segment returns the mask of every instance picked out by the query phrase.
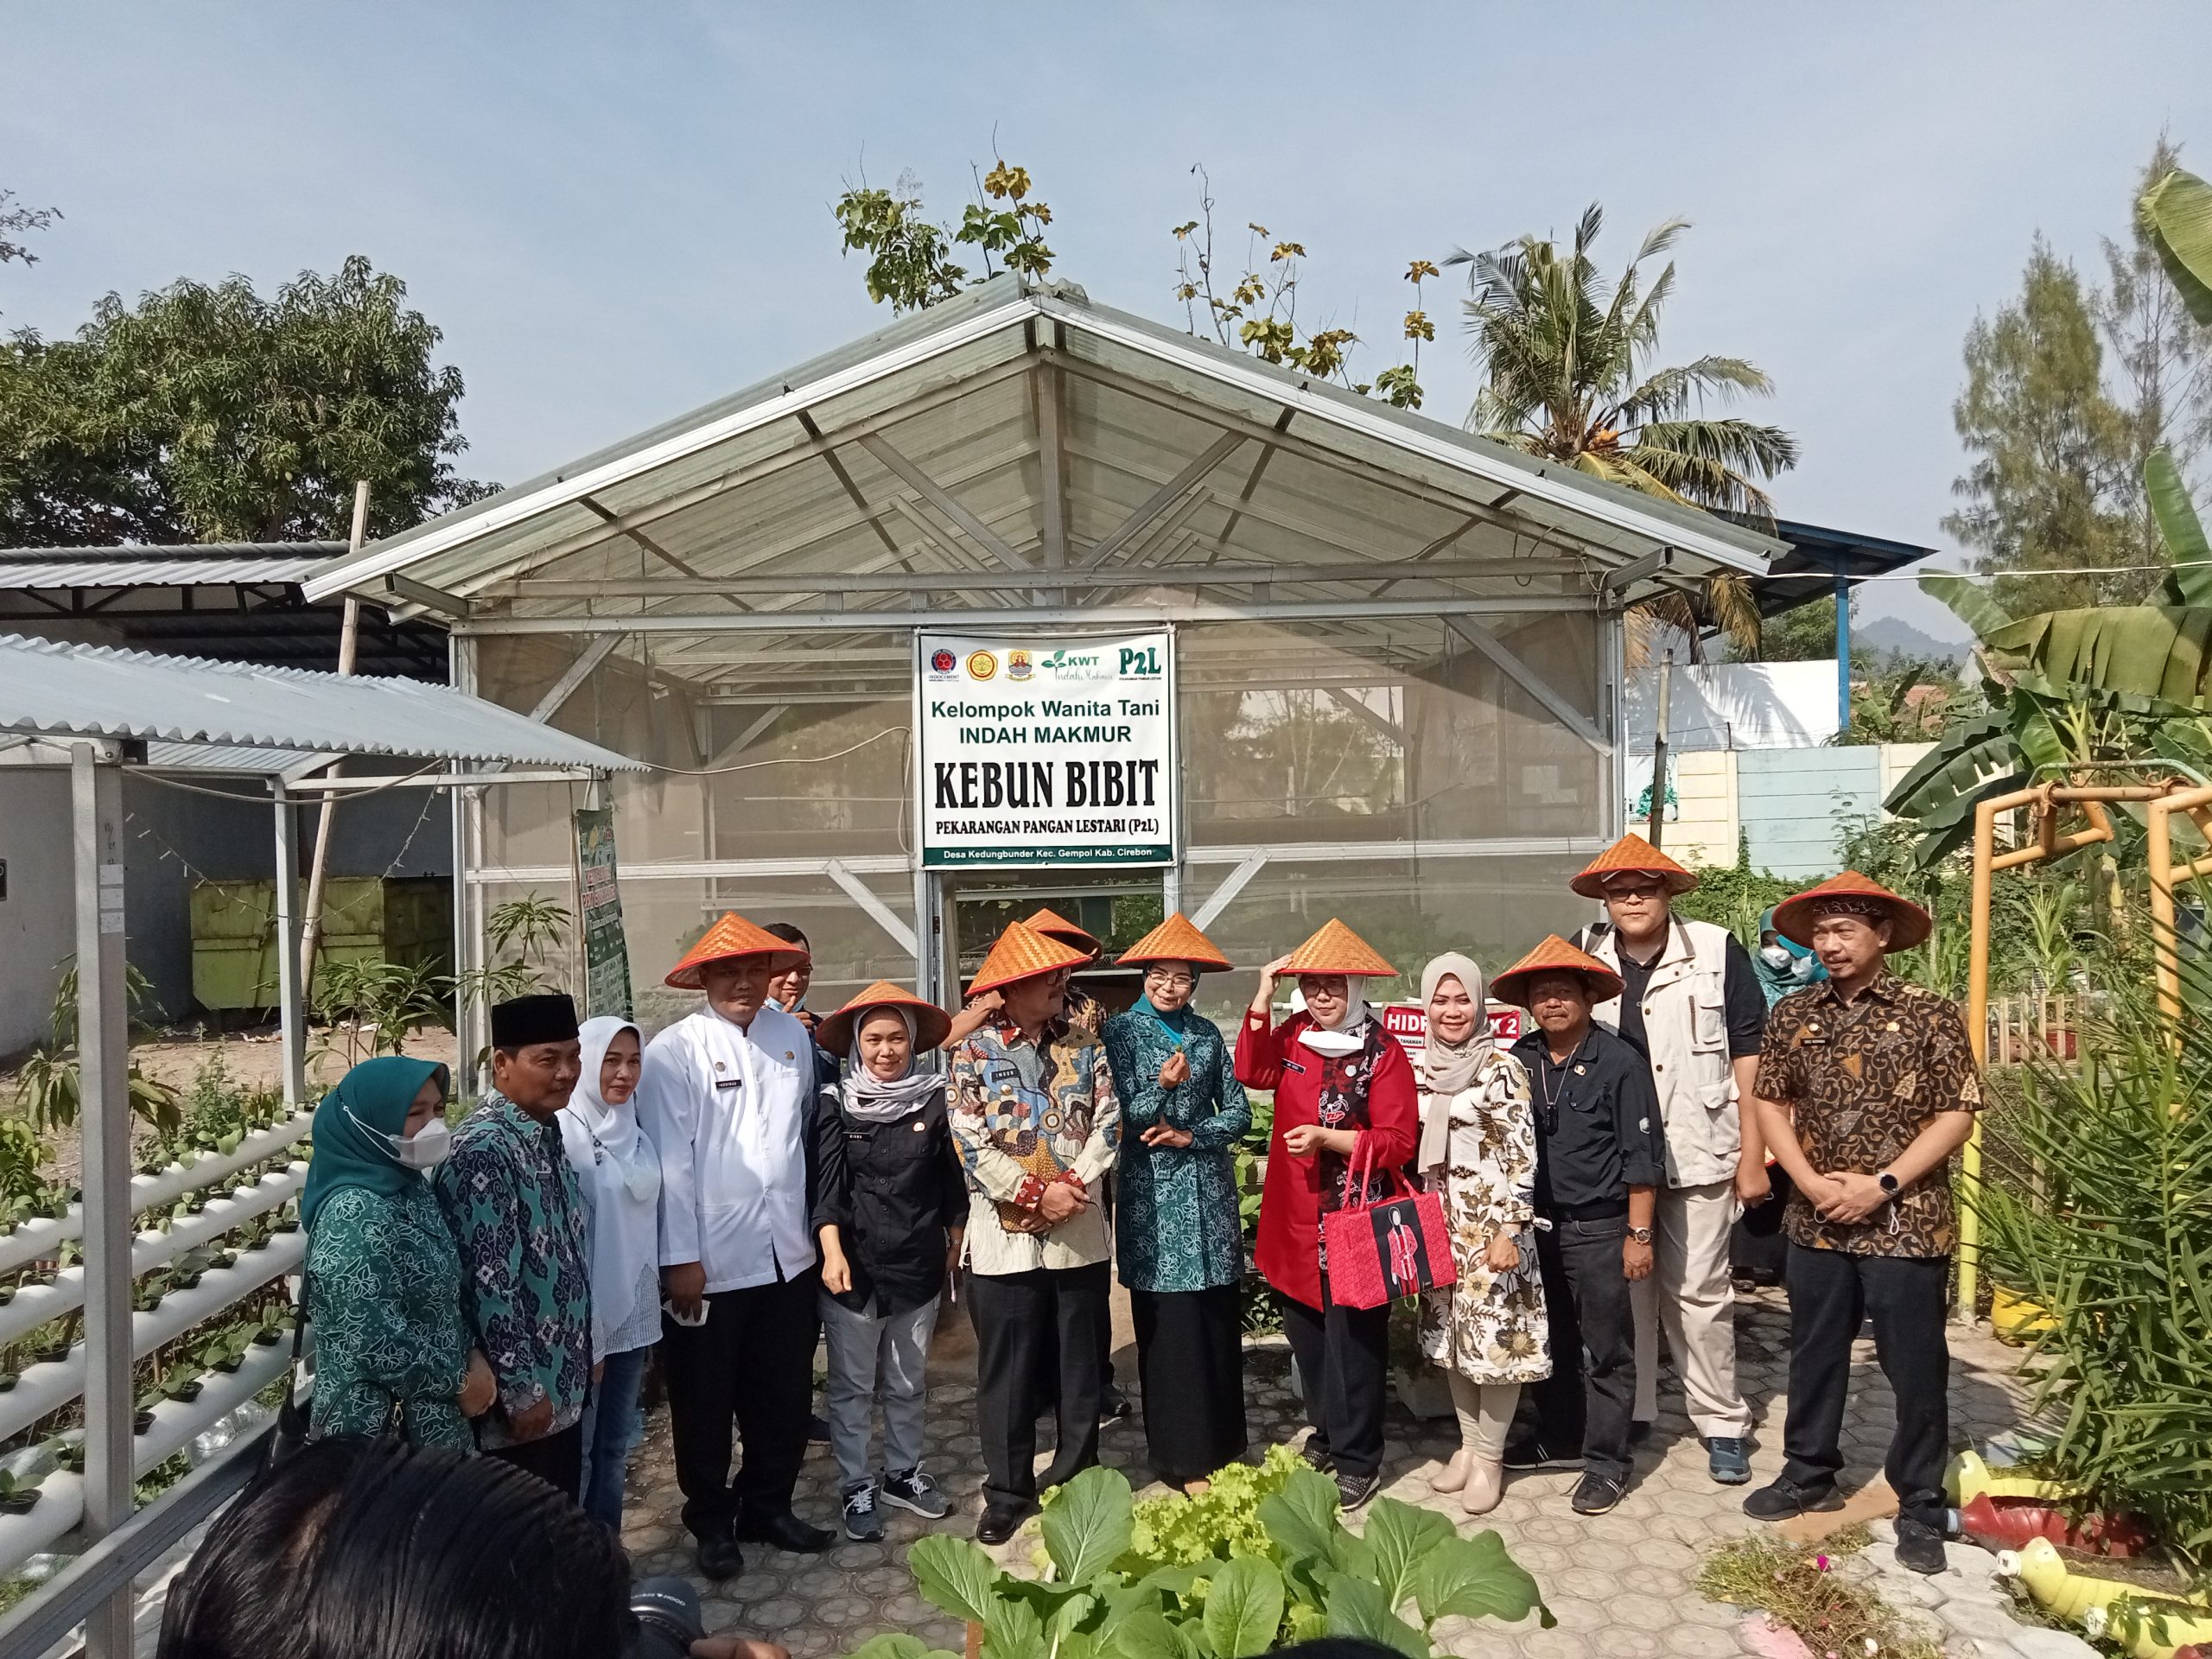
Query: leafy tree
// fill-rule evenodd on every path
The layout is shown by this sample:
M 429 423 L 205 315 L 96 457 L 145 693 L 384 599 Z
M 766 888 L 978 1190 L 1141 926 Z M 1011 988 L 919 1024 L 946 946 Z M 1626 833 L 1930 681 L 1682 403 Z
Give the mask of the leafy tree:
M 1671 262 L 1645 289 L 1642 267 L 1671 248 L 1688 222 L 1673 219 L 1651 230 L 1618 280 L 1601 276 L 1591 251 L 1604 222 L 1600 207 L 1587 207 L 1567 248 L 1529 234 L 1491 252 L 1456 251 L 1446 263 L 1471 267 L 1465 321 L 1486 381 L 1466 419 L 1468 429 L 1528 454 L 1560 462 L 1593 477 L 1680 504 L 1771 518 L 1771 503 L 1760 484 L 1796 464 L 1799 447 L 1789 432 L 1736 417 L 1710 418 L 1699 412 L 1707 402 L 1771 394 L 1770 378 L 1743 358 L 1707 355 L 1679 366 L 1652 369 L 1661 315 L 1675 284 Z M 1706 588 L 1710 616 L 1745 649 L 1756 649 L 1761 622 L 1749 585 L 1738 577 L 1715 577 Z M 1685 600 L 1654 601 L 1646 617 L 1676 626 L 1696 645 L 1703 620 Z
M 58 209 L 32 209 L 20 205 L 14 191 L 0 188 L 0 265 L 13 261 L 28 266 L 36 263 L 37 256 L 18 238 L 28 232 L 46 229 L 61 216 Z
M 370 533 L 385 536 L 489 493 L 490 486 L 458 476 L 452 462 L 465 447 L 456 410 L 464 388 L 459 370 L 433 361 L 442 333 L 404 302 L 405 285 L 357 255 L 328 277 L 308 270 L 265 299 L 241 276 L 213 287 L 184 279 L 130 306 L 111 293 L 73 337 L 48 341 L 27 330 L 0 344 L 0 544 L 92 544 L 126 541 L 266 541 L 340 537 L 347 531 L 356 479 L 371 482 Z
M 1266 226 L 1250 221 L 1241 273 L 1230 281 L 1224 267 L 1219 282 L 1210 178 L 1201 164 L 1191 169 L 1200 181 L 1199 216 L 1173 228 L 1179 254 L 1173 296 L 1185 305 L 1188 327 L 1194 335 L 1208 328 L 1225 347 L 1247 349 L 1264 360 L 1337 381 L 1361 396 L 1374 394 L 1396 407 L 1419 410 L 1425 396 L 1418 378 L 1421 346 L 1434 340 L 1434 327 L 1423 305 L 1423 283 L 1440 274 L 1437 265 L 1423 257 L 1411 260 L 1404 279 L 1414 288 L 1414 302 L 1402 320 L 1402 334 L 1410 348 L 1409 361 L 1385 369 L 1366 382 L 1353 382 L 1349 370 L 1351 351 L 1361 342 L 1356 332 L 1339 327 L 1301 329 L 1297 316 L 1298 289 L 1306 250 L 1300 241 L 1274 238 Z
M 1821 595 L 1764 620 L 1756 651 L 1747 652 L 1731 647 L 1732 659 L 1782 662 L 1832 659 L 1838 654 L 1835 608 L 1833 595 Z M 1848 601 L 1854 626 L 1858 620 L 1858 595 L 1854 588 Z
M 864 276 L 870 299 L 903 314 L 957 295 L 969 284 L 969 270 L 950 257 L 956 245 L 974 246 L 983 257 L 982 281 L 998 274 L 999 266 L 1039 280 L 1049 273 L 1054 256 L 1042 237 L 1053 215 L 1046 202 L 1028 200 L 1033 183 L 1027 169 L 997 159 L 991 171 L 977 181 L 977 200 L 967 206 L 958 229 L 939 226 L 925 218 L 920 180 L 908 170 L 891 190 L 849 185 L 831 210 L 842 230 L 845 251 L 871 255 Z
M 1978 569 L 2003 575 L 1993 589 L 1999 604 L 2021 612 L 2139 601 L 2155 579 L 2145 575 L 2033 576 L 2034 569 L 2113 566 L 2131 563 L 2124 505 L 2130 430 L 2128 417 L 2104 392 L 2102 350 L 2091 304 L 2076 272 L 2038 237 L 2027 263 L 2020 298 L 1988 321 L 1977 317 L 1965 344 L 1967 384 L 1954 407 L 1955 426 L 1974 461 L 1953 488 L 1968 505 L 1943 519 L 1944 529 L 1979 553 Z

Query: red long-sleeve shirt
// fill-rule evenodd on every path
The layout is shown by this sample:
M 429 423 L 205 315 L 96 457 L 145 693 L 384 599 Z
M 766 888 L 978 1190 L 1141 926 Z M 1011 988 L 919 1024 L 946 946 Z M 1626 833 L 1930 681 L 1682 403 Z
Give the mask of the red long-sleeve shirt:
M 1332 1155 L 1294 1156 L 1283 1145 L 1290 1128 L 1321 1122 L 1320 1096 L 1325 1083 L 1332 1083 L 1351 1098 L 1355 1109 L 1349 1118 L 1331 1127 L 1354 1128 L 1361 1137 L 1354 1159 L 1371 1158 L 1376 1173 L 1398 1168 L 1412 1157 L 1418 1141 L 1418 1094 L 1411 1062 L 1395 1039 L 1384 1033 L 1370 1076 L 1364 1053 L 1329 1059 L 1296 1040 L 1314 1022 L 1302 1011 L 1271 1031 L 1264 1014 L 1248 1010 L 1236 1042 L 1235 1073 L 1246 1086 L 1274 1090 L 1274 1117 L 1257 1233 L 1255 1264 L 1272 1287 L 1313 1307 L 1323 1305 L 1318 1247 L 1324 1207 L 1336 1208 L 1337 1192 L 1324 1192 L 1325 1182 L 1342 1183 L 1347 1164 Z

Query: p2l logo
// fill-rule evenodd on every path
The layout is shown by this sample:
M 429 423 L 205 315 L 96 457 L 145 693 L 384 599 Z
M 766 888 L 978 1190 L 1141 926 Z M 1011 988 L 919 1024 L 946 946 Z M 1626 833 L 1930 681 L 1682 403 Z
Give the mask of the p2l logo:
M 1157 676 L 1160 673 L 1156 647 L 1125 647 L 1120 649 L 1119 673 L 1124 676 Z

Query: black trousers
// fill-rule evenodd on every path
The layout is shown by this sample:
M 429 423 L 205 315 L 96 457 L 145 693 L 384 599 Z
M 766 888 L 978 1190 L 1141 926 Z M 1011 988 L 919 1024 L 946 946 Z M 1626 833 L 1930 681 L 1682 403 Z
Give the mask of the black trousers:
M 717 1535 L 731 1529 L 741 1510 L 772 1513 L 788 1510 L 806 1446 L 811 1402 L 812 1358 L 818 1332 L 819 1269 L 810 1266 L 795 1277 L 707 1296 L 708 1318 L 699 1327 L 686 1327 L 664 1316 L 661 1353 L 667 1384 L 674 1456 L 685 1527 L 699 1539 Z M 744 1458 L 737 1478 L 730 1479 L 734 1424 L 743 1437 Z
M 1732 1272 L 1739 1276 L 1748 1275 L 1762 1284 L 1781 1284 L 1785 1278 L 1787 1241 L 1782 1230 L 1789 1198 L 1795 1184 L 1779 1163 L 1768 1166 L 1773 1192 L 1766 1203 L 1745 1210 L 1731 1230 Z
M 1536 1250 L 1546 1301 L 1553 1371 L 1527 1389 L 1542 1444 L 1554 1452 L 1570 1454 L 1579 1446 L 1587 1471 L 1625 1482 L 1630 1467 L 1629 1437 L 1637 1380 L 1630 1287 L 1622 1261 L 1627 1222 L 1625 1217 L 1580 1221 L 1554 1216 L 1550 1230 L 1536 1230 Z
M 1898 1498 L 1901 1513 L 1941 1531 L 1944 1523 L 1943 1477 L 1948 1451 L 1948 1347 L 1945 1325 L 1949 1259 L 1866 1256 L 1790 1244 L 1787 1268 L 1792 1329 L 1783 1477 L 1802 1487 L 1833 1486 L 1844 1464 L 1839 1440 L 1849 1390 L 1851 1347 L 1864 1319 L 1872 1318 L 1877 1358 L 1894 1395 L 1897 1422 L 1883 1470 Z
M 1313 1431 L 1308 1446 L 1328 1452 L 1340 1471 L 1363 1479 L 1380 1469 L 1383 1454 L 1383 1421 L 1388 1394 L 1388 1304 L 1371 1309 L 1352 1308 L 1328 1301 L 1325 1274 L 1323 1284 L 1325 1305 L 1318 1309 L 1279 1292 L 1275 1295 L 1298 1368 L 1307 1416 Z
M 1039 1486 L 1035 1472 L 1036 1421 L 1041 1402 L 1040 1373 L 1056 1356 L 1058 1379 L 1056 1452 L 1043 1484 L 1059 1485 L 1096 1462 L 1101 1383 L 1100 1328 L 1110 1285 L 1107 1262 L 1082 1267 L 1000 1274 L 969 1274 L 965 1284 L 978 1347 L 978 1418 L 986 1474 L 983 1491 L 987 1504 L 1019 1505 L 1033 1502 Z
M 1242 1363 L 1240 1286 L 1234 1284 L 1188 1292 L 1130 1291 L 1149 1462 L 1162 1478 L 1177 1484 L 1204 1477 L 1243 1456 L 1248 1444 Z
M 581 1421 L 564 1429 L 531 1441 L 486 1450 L 483 1454 L 539 1477 L 575 1503 L 580 1498 L 584 1448 Z

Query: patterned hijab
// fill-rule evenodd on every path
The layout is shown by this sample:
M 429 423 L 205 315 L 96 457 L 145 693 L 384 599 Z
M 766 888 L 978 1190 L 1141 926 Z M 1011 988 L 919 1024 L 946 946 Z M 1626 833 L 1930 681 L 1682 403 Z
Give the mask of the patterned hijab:
M 389 1198 L 397 1198 L 423 1185 L 422 1173 L 402 1166 L 384 1135 L 401 1135 L 416 1096 L 426 1082 L 437 1080 L 442 1096 L 449 1091 L 448 1067 L 435 1062 L 396 1056 L 374 1058 L 353 1067 L 317 1104 L 312 1124 L 313 1151 L 300 1205 L 302 1224 L 311 1231 L 322 1205 L 334 1192 L 346 1187 L 361 1187 Z

